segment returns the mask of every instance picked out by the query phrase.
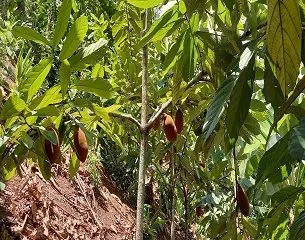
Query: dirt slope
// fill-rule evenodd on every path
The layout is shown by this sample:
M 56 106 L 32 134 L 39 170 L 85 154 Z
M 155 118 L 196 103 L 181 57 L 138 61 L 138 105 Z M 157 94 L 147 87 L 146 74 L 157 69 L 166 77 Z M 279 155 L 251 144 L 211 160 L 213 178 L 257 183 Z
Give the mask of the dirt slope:
M 95 189 L 91 183 L 89 175 L 86 171 L 80 170 L 76 178 L 72 180 L 69 175 L 67 169 L 63 168 L 57 169 L 51 181 L 45 181 L 42 177 L 37 169 L 33 167 L 23 168 L 22 173 L 23 177 L 16 176 L 14 179 L 8 182 L 4 192 L 0 192 L 0 240 L 13 239 L 85 239 L 96 240 L 94 239 L 116 240 L 131 239 L 134 234 L 135 222 L 135 215 L 134 210 L 120 200 L 119 196 L 113 194 L 118 192 L 108 179 L 103 174 L 101 180 L 101 188 Z M 7 233 L 12 236 L 10 239 Z

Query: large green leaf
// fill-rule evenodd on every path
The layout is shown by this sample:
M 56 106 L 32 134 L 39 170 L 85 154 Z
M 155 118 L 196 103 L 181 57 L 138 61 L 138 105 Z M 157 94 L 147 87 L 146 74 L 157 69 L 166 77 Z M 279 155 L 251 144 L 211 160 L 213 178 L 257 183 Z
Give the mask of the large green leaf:
M 286 187 L 281 189 L 272 195 L 272 201 L 274 204 L 278 204 L 288 200 L 295 201 L 299 194 L 303 192 L 305 190 L 303 187 L 287 186 Z
M 193 77 L 195 65 L 197 60 L 195 56 L 196 56 L 194 46 L 195 46 L 194 43 L 191 31 L 189 29 L 185 34 L 183 50 L 181 57 L 182 57 L 182 77 L 184 81 L 189 82 L 189 80 Z
M 66 93 L 68 89 L 68 87 L 70 83 L 71 72 L 71 68 L 69 63 L 67 59 L 65 59 L 61 64 L 59 72 L 59 76 L 61 85 L 61 89 L 62 97 L 64 98 Z
M 107 99 L 112 97 L 112 90 L 111 92 L 112 87 L 110 83 L 108 81 L 100 79 L 98 79 L 94 81 L 92 80 L 80 80 L 75 83 L 72 87 L 78 90 L 79 90 L 95 94 L 97 96 L 102 97 L 100 98 L 105 98 Z
M 175 21 L 178 20 L 179 16 L 178 12 L 176 10 L 172 9 L 168 11 L 163 15 L 156 21 L 154 22 L 148 31 L 143 37 L 140 42 L 138 47 L 140 48 L 146 44 L 150 41 L 154 41 L 155 39 L 159 39 L 164 37 L 169 30 L 175 25 Z
M 297 219 L 298 220 L 295 220 L 290 228 L 290 232 L 289 239 L 292 240 L 299 240 L 304 238 L 305 234 L 305 211 L 303 211 Z
M 295 161 L 293 157 L 289 154 L 288 147 L 290 136 L 290 132 L 289 132 L 282 138 L 264 154 L 259 163 L 256 180 L 256 185 L 259 186 L 264 180 L 273 175 L 273 173 L 286 164 L 290 164 L 294 162 Z
M 27 102 L 32 99 L 32 98 L 37 92 L 38 91 L 49 72 L 51 68 L 53 61 L 51 58 L 47 58 L 42 60 L 36 65 L 32 68 L 31 72 L 27 73 L 26 80 L 20 84 L 19 89 L 20 92 L 25 93 L 26 97 L 25 98 Z
M 45 140 L 43 136 L 41 136 L 34 142 L 35 155 L 37 158 L 40 171 L 45 180 L 49 180 L 51 177 L 51 164 L 47 158 L 47 157 L 44 151 L 44 142 Z M 55 133 L 52 139 L 56 142 Z
M 72 0 L 63 0 L 63 1 L 59 9 L 59 11 L 55 27 L 55 29 L 53 37 L 53 44 L 52 42 L 53 47 L 57 46 L 60 41 L 64 35 L 67 28 L 71 11 L 72 7 Z
M 63 47 L 60 54 L 60 60 L 64 60 L 65 59 L 70 58 L 80 45 L 85 37 L 88 30 L 88 21 L 86 16 L 81 16 L 74 22 L 67 36 L 63 45 Z
M 5 103 L 2 109 L 1 114 L 1 119 L 6 119 L 19 115 L 21 111 L 23 111 L 26 107 L 26 103 L 16 95 L 13 95 L 9 97 L 9 98 Z
M 55 104 L 61 102 L 62 100 L 61 94 L 60 93 L 60 89 L 61 89 L 59 85 L 56 85 L 46 91 L 43 95 L 37 98 L 36 98 L 30 103 L 29 108 L 32 110 L 38 110 L 42 108 L 44 108 L 51 104 Z
M 216 93 L 215 97 L 213 98 L 212 102 L 207 111 L 204 124 L 203 127 L 203 136 L 206 141 L 215 128 L 223 112 L 224 108 L 224 107 L 230 96 L 236 81 L 234 77 L 231 77 L 226 80 L 223 83 L 219 88 Z
M 243 69 L 239 76 L 231 95 L 226 117 L 226 125 L 227 129 L 226 136 L 228 139 L 229 149 L 234 145 L 239 135 L 239 132 L 243 124 L 247 117 L 249 111 L 252 93 L 252 87 L 255 74 L 254 68 L 255 58 L 253 57 L 250 61 L 247 67 Z
M 300 123 L 299 125 L 292 129 L 291 136 L 289 144 L 289 150 L 291 155 L 296 159 L 300 161 L 305 159 L 305 118 L 303 118 Z
M 40 44 L 47 45 L 51 45 L 49 41 L 46 38 L 36 31 L 28 27 L 20 26 L 15 26 L 12 31 L 15 37 L 21 37 L 27 40 L 30 40 Z
M 264 84 L 263 93 L 265 97 L 267 103 L 271 103 L 272 106 L 275 112 L 277 112 L 279 107 L 283 104 L 284 100 L 284 96 L 280 88 L 279 83 L 275 77 L 270 65 L 268 59 L 265 59 L 265 65 L 264 80 Z
M 105 46 L 107 45 L 108 41 L 102 38 L 101 39 L 94 43 L 89 45 L 81 50 L 75 55 L 70 58 L 69 61 L 72 69 L 78 70 L 82 70 L 84 68 L 88 65 L 92 65 L 98 62 L 103 58 L 106 48 Z
M 139 8 L 145 8 L 143 9 L 155 7 L 156 6 L 162 3 L 164 1 L 162 0 L 148 0 L 150 1 L 146 0 L 128 0 L 128 4 L 129 3 Z
M 186 34 L 181 34 L 177 39 L 170 49 L 164 60 L 163 65 L 164 73 L 162 74 L 166 74 L 170 68 L 177 60 L 179 56 L 182 49 L 183 49 L 183 45 L 181 43 L 185 41 L 182 41 L 185 35 Z
M 287 97 L 289 93 L 293 90 L 296 84 L 301 60 L 301 23 L 298 0 L 268 0 L 268 18 L 267 41 L 267 48 L 272 60 L 276 67 L 278 80 L 283 94 Z

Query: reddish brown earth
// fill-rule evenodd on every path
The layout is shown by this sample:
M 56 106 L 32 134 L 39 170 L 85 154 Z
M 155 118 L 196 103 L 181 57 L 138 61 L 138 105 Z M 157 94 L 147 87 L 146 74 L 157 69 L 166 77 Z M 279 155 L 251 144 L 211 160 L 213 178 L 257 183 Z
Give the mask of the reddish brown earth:
M 51 181 L 45 181 L 35 167 L 27 168 L 23 167 L 22 173 L 23 177 L 17 176 L 7 183 L 5 190 L 0 193 L 0 240 L 13 239 L 33 239 L 37 240 L 54 239 L 72 239 L 93 240 L 97 239 L 114 240 L 132 239 L 134 234 L 135 224 L 135 211 L 126 204 L 122 202 L 117 190 L 111 182 L 102 174 L 100 187 L 97 189 L 93 186 L 89 175 L 85 170 L 81 169 L 75 178 L 72 180 L 66 168 L 59 168 L 53 174 Z

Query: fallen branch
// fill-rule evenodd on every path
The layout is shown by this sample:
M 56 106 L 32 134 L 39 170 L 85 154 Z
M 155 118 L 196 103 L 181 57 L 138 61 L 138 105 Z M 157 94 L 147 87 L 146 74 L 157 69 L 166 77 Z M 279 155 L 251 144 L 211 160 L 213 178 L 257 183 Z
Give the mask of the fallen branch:
M 97 224 L 101 231 L 104 227 L 103 226 L 99 221 L 89 201 L 85 192 L 85 191 L 82 180 L 81 179 L 79 176 L 79 174 L 77 174 L 76 178 L 75 178 L 77 183 L 78 183 L 79 186 L 85 199 L 90 210 L 93 217 L 93 218 Z

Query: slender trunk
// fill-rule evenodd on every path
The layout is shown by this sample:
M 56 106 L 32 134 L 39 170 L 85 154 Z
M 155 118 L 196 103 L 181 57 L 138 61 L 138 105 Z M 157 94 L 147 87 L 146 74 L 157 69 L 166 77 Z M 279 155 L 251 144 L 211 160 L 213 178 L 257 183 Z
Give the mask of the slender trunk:
M 183 185 L 184 200 L 185 216 L 185 239 L 188 240 L 188 191 L 185 186 L 186 185 L 182 183 Z
M 172 184 L 171 189 L 172 187 L 171 192 L 172 192 L 171 195 L 172 196 L 171 203 L 171 240 L 174 240 L 175 238 L 175 183 L 174 176 L 175 172 L 174 155 L 174 148 L 172 145 L 171 158 L 171 180 Z
M 140 156 L 139 163 L 138 188 L 137 201 L 137 206 L 136 229 L 136 240 L 143 240 L 143 219 L 144 197 L 145 175 L 146 162 L 147 156 L 148 137 L 147 120 L 147 102 L 148 102 L 147 98 L 148 72 L 148 49 L 147 45 L 143 47 L 142 62 L 142 96 L 141 119 L 141 125 L 140 127 L 141 133 Z M 147 9 L 145 19 L 145 29 L 143 33 L 144 35 L 147 30 L 149 22 L 149 11 Z

